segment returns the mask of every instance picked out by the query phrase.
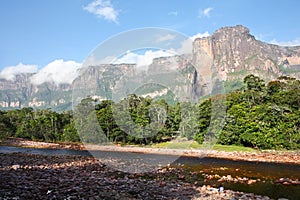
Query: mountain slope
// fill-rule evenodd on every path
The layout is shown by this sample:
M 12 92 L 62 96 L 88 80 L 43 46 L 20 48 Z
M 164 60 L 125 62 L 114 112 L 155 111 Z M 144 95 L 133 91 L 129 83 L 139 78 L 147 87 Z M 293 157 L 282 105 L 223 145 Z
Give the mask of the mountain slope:
M 0 79 L 0 109 L 12 109 L 25 107 L 50 108 L 57 110 L 71 109 L 72 97 L 79 100 L 84 96 L 90 95 L 99 100 L 103 99 L 120 98 L 128 93 L 136 92 L 143 96 L 158 97 L 165 97 L 167 93 L 171 102 L 180 99 L 196 99 L 211 92 L 214 81 L 221 81 L 232 82 L 241 80 L 247 75 L 251 73 L 259 76 L 263 79 L 267 81 L 283 75 L 287 75 L 300 78 L 300 47 L 284 47 L 267 43 L 257 40 L 250 33 L 248 28 L 239 25 L 232 27 L 225 27 L 218 30 L 208 37 L 195 39 L 193 43 L 193 54 L 191 59 L 180 56 L 166 57 L 153 59 L 153 61 L 146 71 L 142 71 L 138 70 L 136 65 L 132 64 L 119 64 L 115 65 L 111 64 L 95 66 L 90 66 L 86 69 L 82 71 L 72 84 L 57 84 L 46 82 L 40 85 L 36 85 L 31 82 L 31 77 L 35 74 L 17 74 L 14 80 Z M 72 89 L 75 88 L 75 95 Z

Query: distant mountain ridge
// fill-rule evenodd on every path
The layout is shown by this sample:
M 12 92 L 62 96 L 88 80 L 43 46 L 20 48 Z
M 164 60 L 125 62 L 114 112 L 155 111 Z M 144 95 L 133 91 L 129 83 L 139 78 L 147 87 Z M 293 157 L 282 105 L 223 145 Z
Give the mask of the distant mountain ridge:
M 166 58 L 158 58 L 154 59 L 148 70 L 149 74 L 148 78 L 150 84 L 150 79 L 155 77 L 160 76 L 161 84 L 172 85 L 172 90 L 183 90 L 195 99 L 207 93 L 207 89 L 211 83 L 210 76 L 214 76 L 223 81 L 232 81 L 240 79 L 251 73 L 257 75 L 266 80 L 270 80 L 283 75 L 288 75 L 293 77 L 300 78 L 300 46 L 296 47 L 284 47 L 267 43 L 257 40 L 250 33 L 249 29 L 240 25 L 230 27 L 225 27 L 218 30 L 208 37 L 195 39 L 193 43 L 193 51 L 192 58 L 185 58 L 178 56 Z M 25 107 L 46 108 L 51 108 L 59 111 L 72 108 L 73 88 L 85 90 L 88 88 L 97 88 L 99 92 L 95 97 L 100 100 L 111 98 L 111 90 L 117 90 L 121 83 L 120 79 L 125 73 L 129 77 L 133 77 L 129 85 L 129 89 L 134 90 L 135 84 L 143 82 L 144 75 L 135 70 L 135 64 L 126 64 L 90 66 L 71 84 L 58 84 L 48 82 L 38 85 L 33 84 L 30 80 L 34 74 L 19 74 L 12 80 L 0 79 L 0 109 L 13 109 Z M 140 96 L 162 97 L 169 92 L 163 87 L 151 85 L 152 88 L 136 88 Z M 179 86 L 180 82 L 179 78 L 174 76 L 165 76 L 173 67 L 177 68 L 184 74 L 186 86 Z M 172 83 L 163 79 L 173 79 Z
M 239 75 L 244 76 L 251 73 L 261 76 L 264 79 L 273 79 L 279 76 L 287 74 L 295 77 L 299 77 L 300 65 L 300 46 L 290 47 L 285 47 L 266 43 L 255 39 L 254 35 L 251 35 L 249 29 L 240 25 L 232 27 L 224 27 L 214 32 L 211 36 L 203 38 L 199 38 L 195 40 L 193 46 L 194 54 L 193 58 L 196 65 L 201 65 L 201 67 L 211 67 L 221 76 L 223 80 L 236 79 Z M 212 63 L 201 63 L 200 59 L 203 54 L 209 55 L 212 59 Z

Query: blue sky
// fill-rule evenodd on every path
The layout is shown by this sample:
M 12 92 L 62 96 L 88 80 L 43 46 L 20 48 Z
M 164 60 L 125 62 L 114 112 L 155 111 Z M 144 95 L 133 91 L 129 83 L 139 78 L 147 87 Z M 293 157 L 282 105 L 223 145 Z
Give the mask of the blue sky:
M 19 67 L 30 66 L 29 70 L 40 70 L 45 67 L 51 68 L 54 61 L 60 61 L 60 67 L 64 67 L 64 61 L 81 63 L 97 45 L 113 35 L 135 28 L 150 27 L 157 27 L 173 29 L 189 36 L 207 32 L 211 35 L 217 28 L 241 24 L 249 28 L 251 33 L 257 38 L 263 41 L 286 45 L 300 45 L 300 30 L 299 15 L 300 1 L 296 0 L 292 1 L 252 0 L 245 1 L 241 0 L 154 0 L 148 1 L 142 0 L 25 0 L 1 0 L 0 13 L 0 70 L 9 67 Z

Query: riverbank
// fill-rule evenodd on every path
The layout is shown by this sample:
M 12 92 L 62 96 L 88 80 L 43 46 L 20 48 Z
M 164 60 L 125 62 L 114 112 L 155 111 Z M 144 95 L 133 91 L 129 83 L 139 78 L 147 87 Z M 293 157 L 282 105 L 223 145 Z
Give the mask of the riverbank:
M 53 143 L 39 142 L 27 140 L 16 138 L 11 138 L 1 143 L 1 145 L 34 148 L 44 148 L 61 149 L 84 150 L 95 150 L 113 152 L 122 152 L 145 153 L 149 154 L 172 155 L 183 156 L 196 157 L 200 157 L 221 158 L 225 159 L 241 161 L 264 162 L 278 163 L 299 164 L 300 166 L 300 151 L 277 151 L 273 150 L 245 152 L 235 151 L 220 151 L 208 149 L 204 150 L 198 149 L 177 149 L 155 148 L 132 146 L 106 145 L 107 146 L 91 145 L 84 145 L 80 143 Z
M 102 164 L 102 162 L 92 157 L 72 156 L 64 156 L 66 155 L 54 156 L 32 155 L 17 153 L 13 153 L 9 154 L 0 154 L 0 199 L 98 199 L 126 199 L 130 200 L 137 199 L 176 199 L 178 200 L 219 199 L 227 200 L 232 199 L 254 199 L 258 200 L 271 198 L 258 195 L 229 190 L 222 188 L 214 188 L 209 185 L 200 185 L 195 182 L 191 183 L 187 178 L 185 171 L 178 168 L 166 167 L 151 173 L 143 173 L 133 174 L 116 171 Z
M 20 138 L 9 138 L 4 141 L 2 141 L 1 140 L 0 145 L 5 146 L 11 146 L 27 148 L 41 148 L 60 149 L 64 149 L 81 150 L 85 150 L 85 148 L 83 144 L 81 143 L 75 143 L 67 142 L 55 143 L 43 142 L 28 140 Z

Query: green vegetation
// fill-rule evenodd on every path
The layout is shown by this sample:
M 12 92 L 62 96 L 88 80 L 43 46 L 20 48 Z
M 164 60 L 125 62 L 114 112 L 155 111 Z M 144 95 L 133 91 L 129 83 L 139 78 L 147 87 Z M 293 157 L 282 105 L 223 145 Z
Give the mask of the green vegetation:
M 52 142 L 63 141 L 75 142 L 79 140 L 76 129 L 74 129 L 74 123 L 71 112 L 67 112 L 59 113 L 49 110 L 51 109 L 33 111 L 33 108 L 23 108 L 19 110 L 0 111 L 0 139 L 4 139 L 10 137 L 15 137 L 28 139 L 40 141 Z
M 170 142 L 163 142 L 155 144 L 150 145 L 150 147 L 155 148 L 159 148 L 176 149 L 187 149 L 185 148 L 194 149 L 199 149 L 203 146 L 202 145 L 194 141 L 176 141 L 172 142 L 168 141 Z
M 239 71 L 229 72 L 228 75 L 231 76 L 235 77 L 238 76 L 242 76 L 242 77 L 246 75 L 247 75 L 248 71 L 247 69 L 243 69 Z
M 249 75 L 243 79 L 246 86 L 246 89 L 237 90 L 226 95 L 226 103 L 227 107 L 225 125 L 220 131 L 214 133 L 218 139 L 218 144 L 229 145 L 238 145 L 262 149 L 299 149 L 300 147 L 300 87 L 300 81 L 293 78 L 285 77 L 281 77 L 276 80 L 270 82 L 266 85 L 260 78 L 253 75 Z M 199 120 L 199 132 L 196 133 L 195 138 L 199 137 L 203 137 L 209 133 L 211 108 L 209 108 L 210 102 L 210 98 L 201 104 L 208 104 L 202 108 L 200 104 L 200 112 L 202 115 Z
M 17 137 L 40 141 L 55 142 L 61 141 L 97 143 L 110 142 L 123 144 L 148 145 L 152 147 L 173 148 L 184 148 L 188 147 L 196 149 L 203 148 L 209 143 L 217 143 L 213 148 L 217 150 L 232 151 L 250 151 L 254 148 L 259 149 L 300 149 L 300 81 L 289 77 L 281 77 L 266 84 L 263 80 L 253 75 L 249 75 L 244 78 L 244 83 L 233 82 L 225 86 L 239 88 L 225 95 L 217 94 L 198 103 L 183 102 L 171 104 L 167 101 L 140 97 L 134 94 L 130 95 L 119 102 L 108 100 L 97 102 L 91 98 L 83 99 L 74 112 L 70 111 L 59 113 L 49 110 L 39 110 L 35 111 L 31 108 L 23 108 L 19 110 L 0 111 L 0 140 L 9 137 Z M 181 139 L 177 142 L 169 142 L 175 138 Z
M 223 145 L 217 144 L 213 146 L 213 150 L 222 151 L 230 152 L 234 151 L 241 152 L 254 152 L 258 151 L 254 149 L 253 148 L 241 146 L 233 145 Z
M 185 141 L 179 142 L 181 141 L 176 141 L 174 142 L 164 142 L 150 145 L 150 147 L 155 148 L 159 148 L 178 149 L 186 149 L 184 148 L 193 149 L 205 149 L 203 148 L 210 149 L 220 151 L 233 152 L 231 151 L 246 152 L 255 152 L 256 150 L 252 148 L 248 147 L 239 146 L 235 145 L 226 145 L 216 144 L 211 147 L 212 148 L 203 147 L 203 145 L 195 141 Z
M 251 64 L 256 58 L 257 60 L 258 55 L 257 54 L 253 54 L 253 55 L 249 57 L 246 61 L 247 64 Z
M 280 71 L 284 73 L 284 74 L 288 74 L 297 73 L 300 71 L 299 67 L 295 66 L 286 66 L 283 64 L 282 64 L 278 66 Z

